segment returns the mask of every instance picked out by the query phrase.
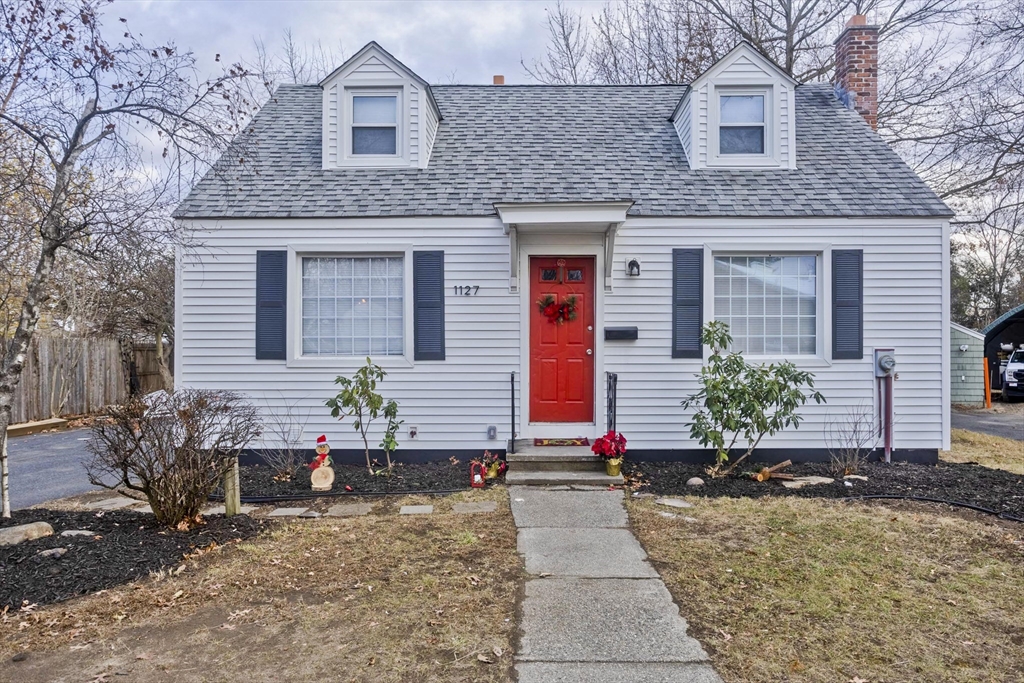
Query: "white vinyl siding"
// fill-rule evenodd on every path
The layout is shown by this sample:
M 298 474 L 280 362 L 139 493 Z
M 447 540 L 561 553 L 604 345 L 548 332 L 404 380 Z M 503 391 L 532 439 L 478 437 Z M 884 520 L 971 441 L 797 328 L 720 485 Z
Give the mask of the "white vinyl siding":
M 830 362 L 829 318 L 821 321 L 818 357 L 792 357 L 799 367 L 811 371 L 828 403 L 803 407 L 804 424 L 765 441 L 766 448 L 823 448 L 823 428 L 829 416 L 843 415 L 848 407 L 873 406 L 875 391 L 871 349 L 895 348 L 900 378 L 895 383 L 895 447 L 940 449 L 948 435 L 948 308 L 944 302 L 945 224 L 935 219 L 722 219 L 632 217 L 617 230 L 611 293 L 598 288 L 599 317 L 596 326 L 596 433 L 604 433 L 605 371 L 618 373 L 618 426 L 635 449 L 694 448 L 680 402 L 695 389 L 701 360 L 671 359 L 671 268 L 673 248 L 706 248 L 705 320 L 713 319 L 713 253 L 742 253 L 761 243 L 803 252 L 813 245 L 822 256 L 816 273 L 822 293 L 818 310 L 830 317 L 830 249 L 864 249 L 864 359 Z M 417 442 L 398 435 L 404 448 L 465 449 L 503 448 L 509 433 L 509 382 L 512 371 L 522 381 L 521 345 L 528 342 L 521 320 L 523 293 L 509 291 L 509 240 L 497 218 L 406 218 L 286 220 L 219 220 L 195 235 L 204 247 L 181 255 L 176 345 L 176 382 L 181 385 L 242 391 L 265 410 L 280 410 L 291 401 L 307 416 L 304 446 L 324 432 L 338 448 L 361 448 L 354 430 L 331 419 L 322 401 L 335 394 L 334 376 L 354 372 L 359 359 L 332 359 L 332 364 L 310 367 L 254 359 L 255 263 L 257 249 L 300 249 L 302 243 L 337 242 L 336 253 L 344 253 L 344 244 L 394 244 L 396 254 L 412 250 L 445 250 L 445 362 L 415 363 L 405 357 L 377 357 L 389 374 L 380 387 L 385 396 L 399 400 L 401 419 L 420 428 Z M 605 326 L 638 326 L 639 340 L 604 342 L 602 332 Z M 623 259 L 627 254 L 643 263 L 641 277 L 627 277 Z M 481 286 L 477 296 L 454 296 L 455 284 Z M 486 428 L 497 426 L 498 441 L 486 440 Z M 522 417 L 525 398 L 517 392 L 517 414 Z M 579 243 L 583 236 L 564 236 L 564 244 Z

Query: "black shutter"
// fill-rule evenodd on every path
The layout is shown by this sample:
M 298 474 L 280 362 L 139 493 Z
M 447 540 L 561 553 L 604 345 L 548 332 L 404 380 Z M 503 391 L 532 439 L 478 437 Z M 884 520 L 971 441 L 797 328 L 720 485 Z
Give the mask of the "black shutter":
M 444 251 L 418 251 L 413 253 L 414 319 L 414 360 L 445 360 L 444 297 Z
M 257 251 L 256 272 L 256 306 L 255 359 L 286 360 L 287 305 L 287 251 Z
M 832 338 L 833 344 L 832 359 L 863 359 L 863 250 L 832 250 L 832 317 L 833 321 Z
M 673 249 L 673 275 L 672 358 L 702 358 L 701 330 L 703 319 L 703 249 Z

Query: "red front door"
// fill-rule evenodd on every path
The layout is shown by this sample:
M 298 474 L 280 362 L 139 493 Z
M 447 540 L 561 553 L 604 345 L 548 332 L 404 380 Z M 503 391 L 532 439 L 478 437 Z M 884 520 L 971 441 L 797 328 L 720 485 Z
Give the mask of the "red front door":
M 594 421 L 594 296 L 595 262 L 593 258 L 533 257 L 530 261 L 530 422 L 589 423 Z M 540 301 L 546 301 L 556 308 L 548 308 L 549 314 L 561 307 L 563 320 L 554 321 L 541 310 Z M 565 320 L 566 304 L 574 309 L 575 319 Z

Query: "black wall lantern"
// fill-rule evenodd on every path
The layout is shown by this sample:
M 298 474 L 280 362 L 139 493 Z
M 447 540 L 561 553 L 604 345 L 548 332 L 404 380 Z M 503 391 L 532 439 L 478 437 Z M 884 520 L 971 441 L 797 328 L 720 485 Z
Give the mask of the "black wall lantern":
M 640 264 L 639 260 L 635 258 L 631 258 L 627 263 L 627 272 L 628 276 L 633 277 L 639 277 L 641 271 Z

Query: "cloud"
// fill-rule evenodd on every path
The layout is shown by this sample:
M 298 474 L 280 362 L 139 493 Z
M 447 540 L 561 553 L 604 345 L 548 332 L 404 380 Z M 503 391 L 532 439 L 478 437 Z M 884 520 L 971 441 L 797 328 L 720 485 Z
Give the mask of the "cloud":
M 118 17 L 125 17 L 131 30 L 147 42 L 160 43 L 171 42 L 196 54 L 201 69 L 210 74 L 219 70 L 213 55 L 220 53 L 223 61 L 232 62 L 254 55 L 253 38 L 261 37 L 271 47 L 279 44 L 283 30 L 289 27 L 300 42 L 319 43 L 336 50 L 340 43 L 346 57 L 374 39 L 429 82 L 489 83 L 493 74 L 505 74 L 509 83 L 530 82 L 519 61 L 524 57 L 528 62 L 543 55 L 548 38 L 545 22 L 547 2 L 526 0 L 502 2 L 486 1 L 435 1 L 319 2 L 300 0 L 285 2 L 245 0 L 138 0 L 117 2 L 106 12 L 107 23 L 112 29 Z M 598 2 L 575 3 L 586 11 L 592 11 Z

